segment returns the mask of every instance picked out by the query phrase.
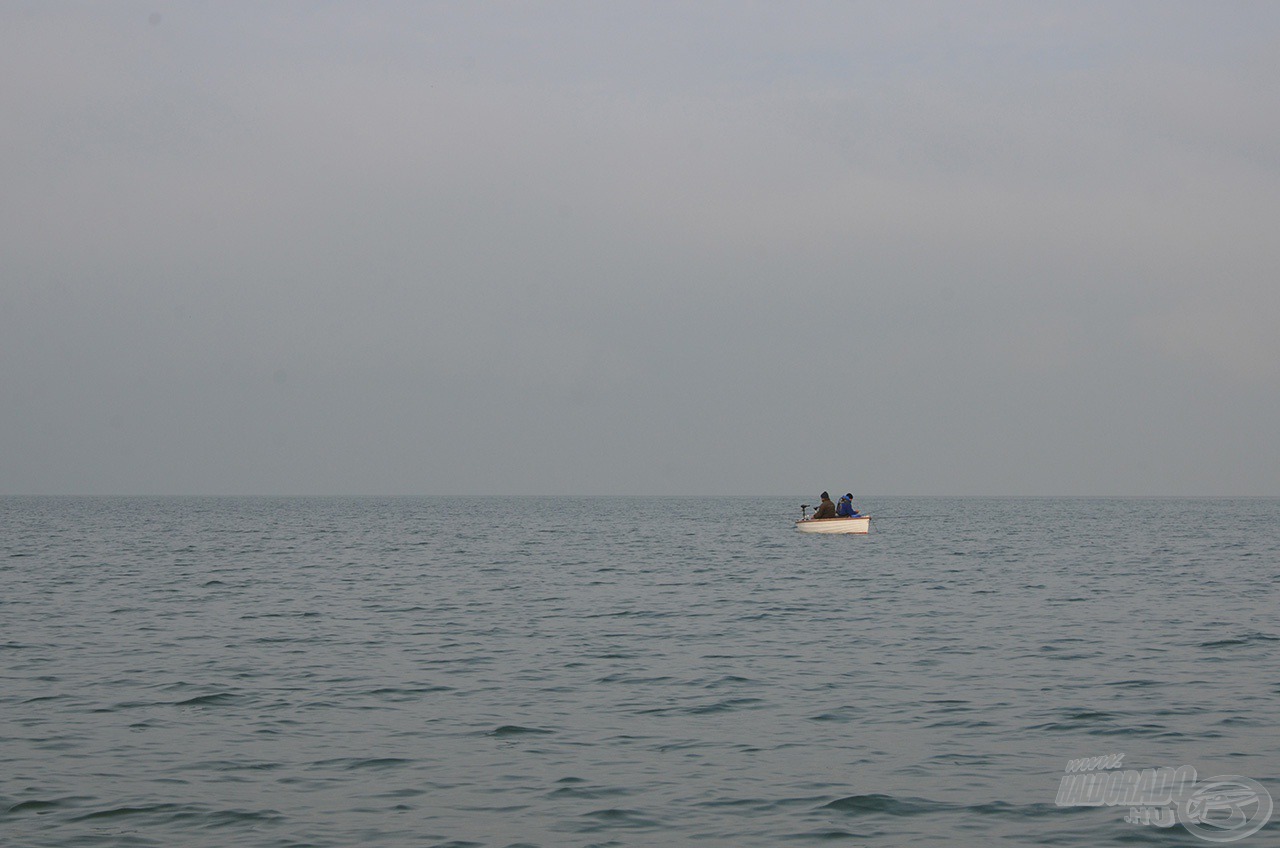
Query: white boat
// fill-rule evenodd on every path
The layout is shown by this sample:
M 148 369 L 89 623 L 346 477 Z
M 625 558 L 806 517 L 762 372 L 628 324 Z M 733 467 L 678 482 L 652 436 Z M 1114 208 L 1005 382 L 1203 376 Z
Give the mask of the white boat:
M 818 519 L 804 518 L 795 521 L 796 529 L 801 532 L 814 533 L 843 534 L 865 534 L 869 533 L 871 516 L 867 515 Z

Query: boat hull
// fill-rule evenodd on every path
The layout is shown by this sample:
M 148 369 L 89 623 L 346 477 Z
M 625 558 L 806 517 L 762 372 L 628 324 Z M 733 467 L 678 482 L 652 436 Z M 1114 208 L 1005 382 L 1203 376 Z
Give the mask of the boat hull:
M 863 516 L 823 519 L 802 519 L 795 522 L 797 531 L 809 533 L 838 534 L 868 534 L 870 526 L 870 516 Z

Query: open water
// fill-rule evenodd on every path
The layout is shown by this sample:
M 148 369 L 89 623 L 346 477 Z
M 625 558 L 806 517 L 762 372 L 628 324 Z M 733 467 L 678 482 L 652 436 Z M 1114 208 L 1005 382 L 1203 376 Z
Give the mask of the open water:
M 1123 753 L 1125 769 L 1194 766 L 1201 778 L 1238 774 L 1258 781 L 1280 801 L 1280 500 L 879 498 L 856 502 L 877 516 L 870 536 L 807 536 L 792 529 L 800 498 L 389 499 L 0 498 L 0 844 L 7 846 L 363 846 L 1210 845 L 1181 824 L 1167 829 L 1125 821 L 1126 806 L 1060 807 L 1055 801 L 1068 759 Z M 1280 816 L 1238 845 L 1280 845 Z

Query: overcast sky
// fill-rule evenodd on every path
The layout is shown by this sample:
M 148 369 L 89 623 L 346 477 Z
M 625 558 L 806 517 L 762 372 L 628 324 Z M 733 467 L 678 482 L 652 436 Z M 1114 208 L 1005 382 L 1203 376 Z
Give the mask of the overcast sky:
M 1280 4 L 1268 2 L 404 3 L 50 3 L 0 2 L 0 494 L 781 494 L 1280 495 Z

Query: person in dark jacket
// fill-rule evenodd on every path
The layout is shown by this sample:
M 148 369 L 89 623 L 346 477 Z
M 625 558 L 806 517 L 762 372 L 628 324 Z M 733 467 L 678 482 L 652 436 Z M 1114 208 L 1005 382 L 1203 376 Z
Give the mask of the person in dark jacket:
M 821 493 L 821 501 L 814 514 L 813 519 L 827 519 L 836 517 L 836 512 L 835 505 L 831 500 L 828 493 L 825 491 Z
M 860 512 L 852 507 L 852 496 L 850 492 L 842 496 L 835 510 L 836 517 L 858 517 Z

